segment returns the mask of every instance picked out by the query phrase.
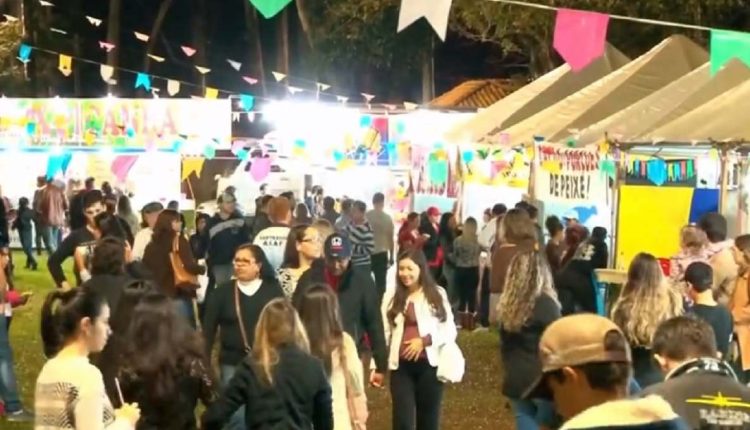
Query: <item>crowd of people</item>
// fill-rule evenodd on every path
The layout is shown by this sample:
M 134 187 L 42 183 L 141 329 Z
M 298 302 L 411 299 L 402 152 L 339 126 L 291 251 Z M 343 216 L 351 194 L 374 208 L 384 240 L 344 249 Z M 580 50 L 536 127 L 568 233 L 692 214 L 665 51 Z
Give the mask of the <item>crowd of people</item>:
M 421 213 L 410 213 L 396 232 L 382 193 L 375 194 L 370 202 L 332 199 L 320 189 L 298 202 L 293 193 L 259 196 L 253 217 L 240 212 L 232 189 L 221 192 L 215 214 L 195 214 L 195 229 L 189 236 L 177 202 L 146 204 L 135 217 L 127 196 L 88 179 L 83 189 L 66 194 L 61 183 L 41 180 L 33 200 L 22 198 L 14 211 L 4 201 L 0 229 L 0 309 L 9 318 L 0 318 L 0 391 L 8 421 L 31 421 L 41 430 L 72 429 L 365 429 L 368 421 L 367 386 L 390 388 L 393 430 L 439 430 L 445 384 L 460 381 L 465 363 L 456 342 L 458 330 L 499 332 L 499 358 L 505 371 L 501 389 L 519 429 L 660 428 L 750 427 L 750 303 L 750 234 L 727 240 L 727 222 L 720 214 L 711 213 L 681 231 L 681 252 L 666 262 L 642 252 L 631 261 L 625 284 L 610 309 L 598 299 L 596 270 L 609 267 L 608 231 L 598 226 L 590 231 L 574 218 L 548 217 L 541 228 L 538 207 L 524 200 L 509 209 L 501 203 L 487 210 L 482 220 L 458 217 L 432 207 Z M 8 331 L 12 310 L 29 299 L 14 288 L 8 229 L 18 229 L 29 270 L 37 270 L 32 232 L 37 231 L 37 253 L 46 245 L 49 271 L 58 288 L 47 296 L 41 314 L 41 337 L 47 361 L 37 377 L 33 415 L 19 401 Z M 72 258 L 75 280 L 67 280 L 61 264 Z M 197 300 L 202 276 L 208 279 L 204 300 Z M 206 410 L 196 421 L 195 410 L 200 402 Z M 396 279 L 387 278 L 393 265 Z

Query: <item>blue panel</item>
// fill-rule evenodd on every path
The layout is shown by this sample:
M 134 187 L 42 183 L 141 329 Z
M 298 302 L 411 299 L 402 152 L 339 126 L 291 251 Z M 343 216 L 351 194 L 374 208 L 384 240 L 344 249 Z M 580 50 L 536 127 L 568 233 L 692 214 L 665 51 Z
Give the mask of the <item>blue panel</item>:
M 696 188 L 693 192 L 689 220 L 690 223 L 696 223 L 704 214 L 712 212 L 719 212 L 719 189 L 714 189 Z

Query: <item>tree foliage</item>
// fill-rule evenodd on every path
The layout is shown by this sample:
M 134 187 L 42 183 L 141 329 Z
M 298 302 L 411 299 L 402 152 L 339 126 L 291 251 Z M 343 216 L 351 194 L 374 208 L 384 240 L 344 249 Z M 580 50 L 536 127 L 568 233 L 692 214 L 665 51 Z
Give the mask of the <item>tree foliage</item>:
M 22 92 L 26 85 L 23 65 L 17 58 L 20 44 L 22 28 L 20 22 L 11 22 L 7 21 L 0 24 L 0 90 L 6 95 L 12 96 L 17 95 Z

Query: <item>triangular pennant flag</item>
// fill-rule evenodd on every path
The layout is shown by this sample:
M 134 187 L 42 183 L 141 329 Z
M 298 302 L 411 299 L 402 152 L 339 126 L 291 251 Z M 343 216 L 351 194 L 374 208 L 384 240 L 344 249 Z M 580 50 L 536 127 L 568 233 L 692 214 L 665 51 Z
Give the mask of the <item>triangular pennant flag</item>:
M 73 154 L 70 152 L 66 152 L 61 155 L 61 170 L 63 174 L 66 174 L 69 166 L 72 160 Z
M 186 180 L 194 172 L 199 180 L 201 175 L 205 159 L 201 157 L 189 158 L 185 158 L 182 160 L 181 177 L 182 181 Z
M 342 96 L 336 96 L 337 101 L 342 103 L 346 103 L 348 101 L 348 97 Z
M 250 167 L 249 172 L 252 178 L 257 182 L 259 182 L 267 178 L 271 171 L 272 162 L 271 158 L 264 157 L 262 158 L 253 158 Z
M 367 103 L 370 103 L 375 97 L 374 95 L 365 93 L 361 93 L 361 94 L 365 99 Z
M 195 67 L 200 73 L 204 75 L 210 72 L 211 70 L 211 69 L 204 67 L 199 66 L 195 66 Z
M 238 112 L 233 112 L 232 115 L 232 121 L 235 122 L 239 122 L 240 118 L 240 113 Z
M 193 95 L 191 95 L 191 99 L 197 100 L 204 99 L 204 97 Z
M 205 98 L 210 99 L 216 99 L 218 96 L 218 91 L 216 88 L 206 87 L 205 94 Z
M 231 150 L 232 154 L 236 155 L 238 154 L 240 150 L 244 149 L 245 143 L 244 141 L 239 140 L 232 142 Z
M 712 76 L 716 74 L 721 68 L 733 58 L 737 58 L 750 68 L 750 33 L 722 30 L 711 30 L 710 51 L 710 67 Z
M 320 83 L 316 83 L 318 91 L 324 91 L 328 90 L 331 86 L 327 84 Z
M 100 40 L 99 45 L 101 49 L 105 49 L 108 52 L 112 51 L 115 47 L 115 45 L 111 43 L 105 41 L 101 41 Z
M 568 64 L 573 71 L 580 71 L 595 60 L 603 55 L 605 49 L 609 15 L 600 13 L 561 8 L 557 10 L 553 45 L 555 49 Z
M 276 81 L 279 82 L 285 79 L 287 75 L 284 74 L 279 72 L 272 71 L 272 73 Z
M 250 3 L 265 17 L 263 18 L 269 19 L 276 15 L 288 5 L 292 0 L 250 0 Z
M 240 71 L 242 64 L 243 63 L 239 62 L 229 59 L 225 60 L 230 64 L 231 67 L 237 71 Z
M 249 111 L 253 109 L 255 102 L 255 97 L 251 95 L 245 94 L 240 94 L 240 105 L 245 111 Z
M 254 85 L 258 83 L 258 80 L 247 76 L 243 76 L 242 79 L 246 82 L 251 85 Z
M 44 0 L 39 0 L 39 4 L 44 7 L 50 7 L 54 6 L 54 4 L 48 1 Z
M 126 181 L 129 172 L 135 163 L 138 159 L 138 155 L 118 155 L 112 162 L 111 167 L 111 171 L 119 182 L 122 183 Z
M 254 122 L 256 117 L 256 113 L 254 112 L 247 112 L 247 117 L 249 122 L 253 123 Z
M 115 69 L 111 66 L 102 64 L 101 66 L 100 64 L 100 74 L 103 80 L 103 81 L 108 83 L 111 79 L 113 75 Z
M 29 62 L 30 57 L 32 50 L 31 46 L 22 43 L 19 47 L 18 59 L 22 62 L 25 63 Z
M 422 0 L 402 0 L 399 15 L 397 31 L 398 33 L 422 17 L 430 24 L 440 39 L 444 41 L 446 36 L 449 15 L 451 8 L 452 0 L 432 0 L 428 1 Z
M 5 19 L 10 22 L 16 22 L 20 19 L 16 17 L 8 14 L 4 14 Z
M 102 20 L 94 17 L 88 16 L 86 16 L 86 19 L 93 25 L 97 27 L 101 26 Z
M 298 87 L 288 86 L 288 90 L 290 93 L 290 94 L 294 95 L 298 93 L 303 91 L 303 89 Z
M 151 81 L 150 76 L 144 73 L 137 73 L 136 84 L 135 82 L 135 87 L 137 90 L 140 86 L 141 87 L 145 90 L 150 92 L 151 90 Z
M 48 29 L 52 32 L 54 32 L 60 34 L 66 35 L 69 34 L 65 31 L 64 30 L 52 27 Z
M 149 36 L 149 35 L 135 31 L 134 30 L 134 34 L 137 39 L 143 42 L 148 42 L 150 37 Z
M 182 51 L 184 52 L 186 56 L 191 57 L 196 53 L 196 50 L 194 48 L 187 46 L 183 46 L 185 45 L 181 46 Z
M 389 110 L 395 110 L 397 106 L 392 104 L 382 104 L 382 106 Z
M 72 57 L 67 55 L 59 54 L 59 62 L 58 69 L 64 76 L 69 77 L 72 72 Z
M 158 62 L 164 62 L 166 58 L 158 56 L 152 54 L 148 54 L 148 57 Z
M 175 96 L 180 90 L 180 82 L 178 81 L 172 80 L 168 80 L 167 85 L 167 91 L 170 96 Z
M 403 104 L 405 109 L 408 110 L 413 110 L 417 109 L 418 105 L 414 103 L 408 102 L 404 102 Z

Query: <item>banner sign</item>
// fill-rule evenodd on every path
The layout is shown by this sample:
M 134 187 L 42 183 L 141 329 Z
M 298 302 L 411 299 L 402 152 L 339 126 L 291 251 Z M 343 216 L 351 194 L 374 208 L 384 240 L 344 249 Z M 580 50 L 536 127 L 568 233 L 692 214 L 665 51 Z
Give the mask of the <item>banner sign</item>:
M 168 149 L 175 147 L 175 142 L 200 142 L 204 144 L 211 141 L 220 149 L 229 148 L 231 139 L 231 105 L 229 100 L 184 99 L 124 99 L 110 98 L 88 99 L 22 99 L 2 98 L 0 102 L 0 146 L 36 146 L 40 147 L 61 145 L 69 147 L 102 146 L 129 148 Z
M 597 150 L 570 149 L 539 146 L 539 161 L 540 165 L 536 177 L 536 186 L 537 198 L 542 201 L 548 201 L 589 203 L 593 201 L 606 199 L 607 194 L 608 177 L 599 170 L 599 155 Z

